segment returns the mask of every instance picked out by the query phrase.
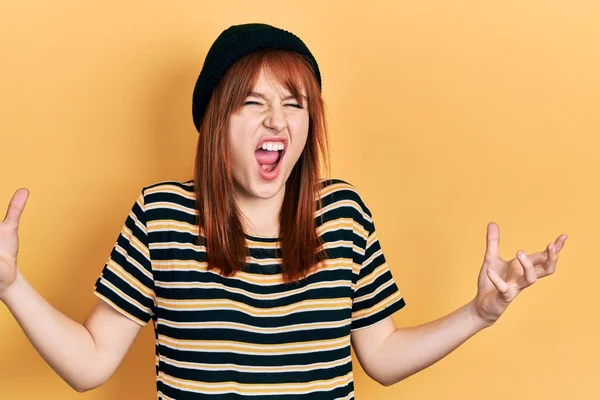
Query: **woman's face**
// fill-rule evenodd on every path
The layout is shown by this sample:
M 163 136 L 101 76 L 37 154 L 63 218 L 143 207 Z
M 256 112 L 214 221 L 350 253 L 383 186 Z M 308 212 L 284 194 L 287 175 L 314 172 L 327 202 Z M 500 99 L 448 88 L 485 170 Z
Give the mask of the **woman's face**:
M 229 123 L 229 153 L 234 183 L 237 196 L 247 200 L 272 198 L 278 194 L 283 195 L 286 181 L 303 150 L 307 139 L 309 126 L 309 117 L 307 100 L 303 91 L 302 103 L 298 103 L 291 94 L 263 69 L 260 74 L 253 90 L 238 113 L 231 115 Z

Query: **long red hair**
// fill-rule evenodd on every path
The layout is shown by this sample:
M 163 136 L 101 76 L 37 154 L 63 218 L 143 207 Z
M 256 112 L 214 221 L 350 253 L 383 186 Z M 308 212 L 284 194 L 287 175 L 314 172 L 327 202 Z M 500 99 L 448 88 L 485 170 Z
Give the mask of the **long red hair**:
M 239 110 L 254 87 L 261 70 L 265 68 L 302 104 L 301 95 L 304 88 L 308 99 L 309 129 L 306 144 L 286 183 L 284 198 L 279 217 L 281 242 L 282 274 L 285 282 L 293 282 L 304 278 L 310 270 L 325 258 L 322 239 L 316 232 L 315 211 L 322 206 L 318 194 L 322 167 L 329 173 L 328 140 L 324 104 L 319 87 L 309 63 L 298 53 L 281 49 L 269 49 L 254 52 L 237 61 L 223 76 L 215 88 L 206 109 L 200 128 L 195 164 L 194 178 L 199 231 L 198 245 L 202 245 L 202 231 L 205 237 L 209 269 L 218 268 L 222 275 L 230 277 L 245 267 L 249 254 L 239 212 L 234 199 L 234 188 L 228 151 L 228 128 L 230 115 Z

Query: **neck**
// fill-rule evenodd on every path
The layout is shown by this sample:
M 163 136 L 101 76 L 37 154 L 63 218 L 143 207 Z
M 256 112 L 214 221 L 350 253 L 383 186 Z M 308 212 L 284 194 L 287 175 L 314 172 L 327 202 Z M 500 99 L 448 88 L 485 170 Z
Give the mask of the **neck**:
M 271 198 L 266 199 L 253 197 L 236 192 L 236 204 L 240 211 L 241 222 L 246 233 L 251 236 L 266 237 L 280 237 L 279 226 L 279 217 L 285 192 L 284 186 L 276 195 Z

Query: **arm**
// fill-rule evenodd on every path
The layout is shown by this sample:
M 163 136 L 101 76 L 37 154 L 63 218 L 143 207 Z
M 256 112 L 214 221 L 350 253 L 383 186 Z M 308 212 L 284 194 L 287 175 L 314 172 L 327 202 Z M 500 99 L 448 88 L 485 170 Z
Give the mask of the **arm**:
M 532 285 L 536 280 L 550 275 L 555 272 L 558 255 L 564 245 L 567 235 L 561 235 L 543 251 L 528 255 L 520 251 L 514 259 L 506 262 L 498 256 L 499 229 L 495 223 L 489 223 L 487 234 L 487 244 L 483 264 L 479 274 L 477 294 L 473 300 L 461 308 L 442 318 L 416 327 L 396 329 L 393 320 L 389 317 L 373 325 L 352 332 L 351 340 L 359 361 L 369 376 L 384 385 L 391 385 L 433 364 L 454 350 L 476 333 L 496 322 L 514 299 L 522 290 Z
M 114 372 L 143 326 L 122 315 L 102 300 L 98 301 L 83 324 L 73 321 L 50 305 L 17 270 L 17 277 L 14 283 L 0 292 L 0 298 L 7 306 L 32 344 L 42 357 L 59 376 L 74 389 L 81 392 L 95 388 L 103 384 Z
M 83 325 L 72 320 L 52 307 L 29 283 L 20 272 L 17 266 L 17 258 L 19 247 L 18 229 L 20 218 L 28 197 L 28 190 L 19 189 L 14 195 L 9 205 L 5 219 L 0 224 L 0 299 L 9 309 L 34 347 L 48 364 L 72 387 L 78 391 L 85 391 L 99 386 L 109 378 L 121 361 L 133 341 L 141 329 L 141 325 L 120 314 L 103 301 L 99 301 Z
M 422 370 L 438 361 L 454 350 L 476 333 L 489 325 L 475 314 L 473 304 L 469 303 L 448 315 L 434 321 L 415 327 L 397 329 L 391 316 L 371 326 L 351 332 L 351 340 L 361 366 L 370 377 L 385 386 L 389 386 L 406 378 Z

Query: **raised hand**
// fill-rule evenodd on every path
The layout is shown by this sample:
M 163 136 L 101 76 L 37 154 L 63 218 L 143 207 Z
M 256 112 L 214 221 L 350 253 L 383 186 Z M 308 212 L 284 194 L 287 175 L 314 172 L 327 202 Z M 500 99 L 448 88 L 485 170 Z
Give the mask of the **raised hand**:
M 487 242 L 483 265 L 479 274 L 477 295 L 474 302 L 477 315 L 489 324 L 493 324 L 502 314 L 508 306 L 522 290 L 530 286 L 539 279 L 555 273 L 559 253 L 562 249 L 567 238 L 565 234 L 560 235 L 556 240 L 546 246 L 546 250 L 528 255 L 523 251 L 518 251 L 516 257 L 508 262 L 499 257 L 499 226 L 492 221 L 487 228 Z
M 7 288 L 13 284 L 17 277 L 17 256 L 19 248 L 18 231 L 20 218 L 30 192 L 26 189 L 18 189 L 13 196 L 11 200 L 4 220 L 0 224 L 0 294 Z

